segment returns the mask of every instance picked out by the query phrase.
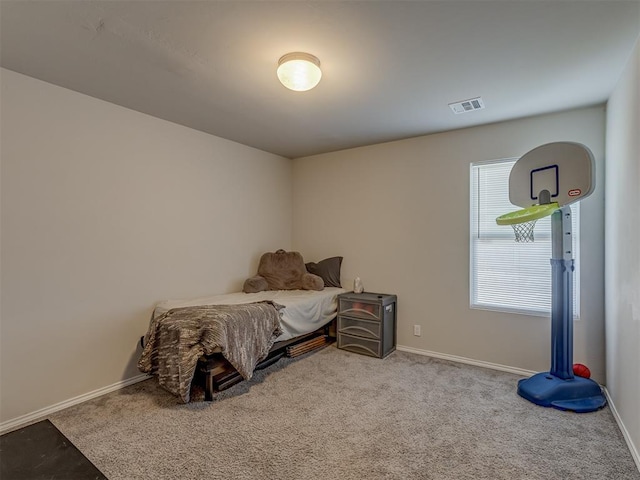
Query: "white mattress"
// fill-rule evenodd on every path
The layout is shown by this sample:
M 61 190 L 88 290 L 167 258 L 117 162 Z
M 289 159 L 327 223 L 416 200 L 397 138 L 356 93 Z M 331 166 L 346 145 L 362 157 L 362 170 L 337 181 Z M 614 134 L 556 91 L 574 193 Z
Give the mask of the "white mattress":
M 167 300 L 157 304 L 153 313 L 154 317 L 162 314 L 173 308 L 204 305 L 225 305 L 249 303 L 267 300 L 271 300 L 285 307 L 281 312 L 281 325 L 283 332 L 275 341 L 282 341 L 312 332 L 323 326 L 337 316 L 337 295 L 348 291 L 342 288 L 326 287 L 323 291 L 289 290 L 266 291 L 250 294 L 241 292 L 217 295 L 184 300 Z

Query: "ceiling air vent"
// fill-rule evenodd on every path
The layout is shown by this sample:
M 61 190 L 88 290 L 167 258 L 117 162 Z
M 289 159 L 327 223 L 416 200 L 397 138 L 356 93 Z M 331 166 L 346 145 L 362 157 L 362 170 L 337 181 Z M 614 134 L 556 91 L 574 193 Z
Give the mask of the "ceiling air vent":
M 455 114 L 460 114 L 482 109 L 485 109 L 484 103 L 481 97 L 470 99 L 455 103 L 448 104 L 449 106 Z

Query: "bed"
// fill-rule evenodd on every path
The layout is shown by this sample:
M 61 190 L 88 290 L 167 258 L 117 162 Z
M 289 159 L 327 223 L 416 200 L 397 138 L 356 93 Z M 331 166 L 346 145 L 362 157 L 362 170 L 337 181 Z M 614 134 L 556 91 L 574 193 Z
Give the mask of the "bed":
M 270 365 L 297 347 L 298 352 L 310 351 L 311 347 L 324 345 L 329 339 L 328 326 L 337 315 L 337 296 L 347 290 L 337 287 L 326 287 L 322 290 L 273 290 L 250 293 L 241 292 L 188 299 L 168 300 L 158 303 L 153 312 L 149 329 L 142 342 L 144 347 L 138 366 L 141 371 L 158 376 L 159 383 L 185 403 L 189 402 L 192 384 L 203 384 L 206 400 L 212 400 L 215 393 L 252 376 L 254 370 Z

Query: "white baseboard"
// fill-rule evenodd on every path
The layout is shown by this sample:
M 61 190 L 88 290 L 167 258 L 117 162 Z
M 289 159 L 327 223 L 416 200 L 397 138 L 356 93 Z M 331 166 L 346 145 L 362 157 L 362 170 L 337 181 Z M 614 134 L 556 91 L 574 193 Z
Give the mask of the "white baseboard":
M 404 351 L 417 354 L 451 361 L 466 364 L 502 371 L 527 377 L 539 372 L 537 372 L 499 364 L 472 359 L 464 357 L 436 352 L 398 345 L 396 350 Z
M 640 472 L 640 454 L 622 420 L 618 413 L 614 403 L 606 387 L 602 387 L 606 397 L 611 411 L 626 442 L 638 470 Z
M 143 381 L 151 377 L 146 374 L 142 374 L 93 391 L 38 410 L 4 422 L 0 423 L 0 434 L 6 433 L 43 419 L 52 414 L 72 406 L 123 388 L 130 385 Z

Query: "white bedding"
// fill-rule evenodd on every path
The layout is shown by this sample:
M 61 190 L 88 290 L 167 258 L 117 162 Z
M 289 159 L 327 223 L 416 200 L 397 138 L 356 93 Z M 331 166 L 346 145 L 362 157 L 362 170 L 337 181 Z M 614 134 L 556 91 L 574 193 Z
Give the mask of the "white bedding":
M 348 291 L 342 288 L 326 287 L 321 291 L 293 290 L 286 290 L 266 291 L 250 294 L 241 292 L 203 297 L 185 300 L 167 300 L 157 304 L 153 313 L 154 318 L 174 308 L 204 305 L 227 305 L 249 303 L 270 300 L 285 307 L 281 312 L 281 325 L 283 332 L 275 341 L 282 341 L 312 332 L 323 326 L 337 316 L 337 295 Z

